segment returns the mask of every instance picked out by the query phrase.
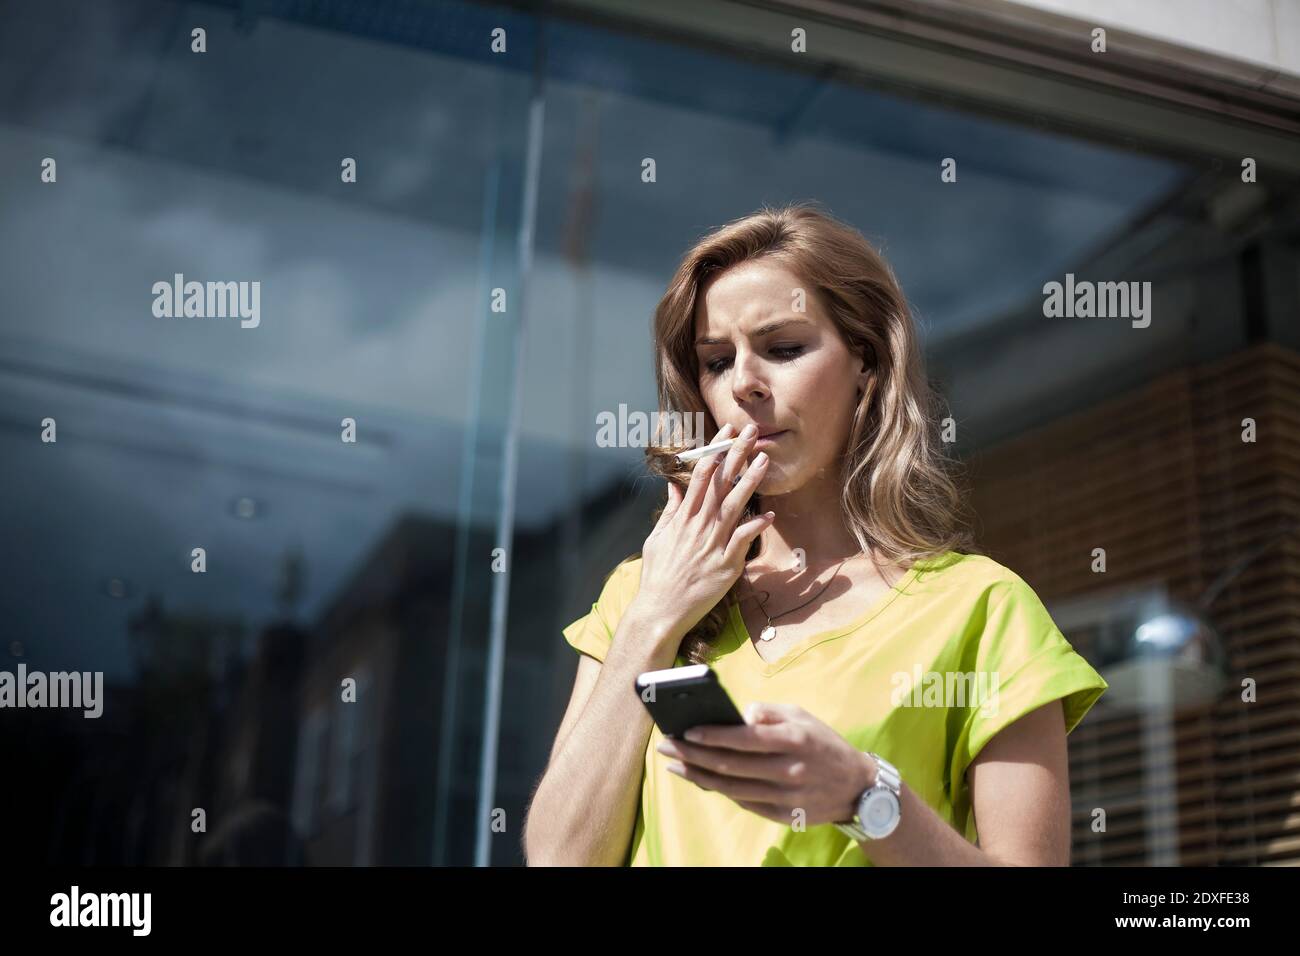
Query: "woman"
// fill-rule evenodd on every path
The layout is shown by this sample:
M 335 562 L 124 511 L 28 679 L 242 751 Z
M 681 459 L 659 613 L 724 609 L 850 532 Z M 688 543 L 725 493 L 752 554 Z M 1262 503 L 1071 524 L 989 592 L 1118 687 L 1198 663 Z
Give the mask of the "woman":
M 1017 574 L 974 551 L 939 439 L 935 397 L 926 383 L 912 319 L 893 272 L 860 234 L 809 203 L 756 212 L 707 236 L 688 253 L 656 311 L 654 332 L 660 408 L 681 413 L 705 411 L 718 438 L 741 436 L 729 451 L 675 470 L 671 447 L 650 448 L 649 466 L 668 479 L 667 500 L 640 553 L 615 567 L 590 613 L 563 630 L 581 656 L 575 685 L 546 769 L 529 806 L 524 845 L 529 864 L 734 865 L 1067 865 L 1071 845 L 1066 737 L 1107 686 L 1070 646 L 1033 592 Z M 633 688 L 636 674 L 669 666 L 708 662 L 745 715 L 744 727 L 709 726 L 672 742 L 662 736 Z

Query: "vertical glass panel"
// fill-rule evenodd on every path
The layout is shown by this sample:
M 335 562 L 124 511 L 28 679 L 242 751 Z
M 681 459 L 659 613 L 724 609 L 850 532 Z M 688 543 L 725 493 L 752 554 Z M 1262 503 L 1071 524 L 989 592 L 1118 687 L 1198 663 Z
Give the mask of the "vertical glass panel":
M 488 312 L 490 288 L 514 283 L 524 126 L 535 42 L 529 16 L 465 3 L 182 4 L 155 0 L 7 2 L 0 37 L 0 244 L 0 396 L 4 561 L 0 599 L 8 629 L 0 655 L 5 670 L 103 672 L 103 716 L 56 708 L 6 712 L 0 727 L 5 765 L 35 768 L 1 798 L 30 859 L 94 863 L 428 863 L 433 859 L 439 737 L 454 741 L 473 787 L 482 687 L 464 686 L 458 712 L 442 714 L 454 581 L 460 581 L 461 631 L 484 635 L 491 584 L 485 547 L 499 520 L 501 410 L 490 403 L 516 327 Z M 492 28 L 508 29 L 509 52 L 490 52 Z M 453 561 L 471 559 L 482 572 L 457 577 Z M 442 719 L 469 720 L 443 735 Z M 473 546 L 456 550 L 462 525 Z

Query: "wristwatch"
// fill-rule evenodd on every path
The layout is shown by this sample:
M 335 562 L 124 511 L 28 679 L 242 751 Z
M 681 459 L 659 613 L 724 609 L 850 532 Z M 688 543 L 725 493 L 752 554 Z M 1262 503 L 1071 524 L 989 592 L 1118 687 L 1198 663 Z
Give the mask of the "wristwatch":
M 859 842 L 884 838 L 894 831 L 901 819 L 901 778 L 896 768 L 877 754 L 868 752 L 867 755 L 874 759 L 877 767 L 876 782 L 858 797 L 856 813 L 850 821 L 833 823 L 839 831 Z

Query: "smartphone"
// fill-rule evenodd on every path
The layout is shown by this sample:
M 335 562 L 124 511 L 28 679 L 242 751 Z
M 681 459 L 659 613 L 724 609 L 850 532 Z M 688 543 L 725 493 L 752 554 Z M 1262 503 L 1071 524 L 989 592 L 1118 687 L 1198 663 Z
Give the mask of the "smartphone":
M 715 672 L 705 663 L 646 672 L 639 675 L 635 682 L 636 691 L 663 734 L 668 737 L 678 737 L 694 726 L 715 724 L 745 725 L 743 717 L 721 684 Z

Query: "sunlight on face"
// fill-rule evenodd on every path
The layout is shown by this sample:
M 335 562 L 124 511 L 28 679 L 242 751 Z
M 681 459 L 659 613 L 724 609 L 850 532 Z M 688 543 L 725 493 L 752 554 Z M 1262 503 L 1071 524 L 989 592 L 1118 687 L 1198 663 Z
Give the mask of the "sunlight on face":
M 768 495 L 792 492 L 820 473 L 830 475 L 846 444 L 859 389 L 867 384 L 863 362 L 850 351 L 805 282 L 785 267 L 771 261 L 753 261 L 732 268 L 707 282 L 695 318 L 696 353 L 699 364 L 699 389 L 718 428 L 730 422 L 738 432 L 747 424 L 756 424 L 760 435 L 782 432 L 771 440 L 759 443 L 753 452 L 765 451 L 771 460 L 759 492 Z M 802 297 L 804 311 L 797 311 Z

